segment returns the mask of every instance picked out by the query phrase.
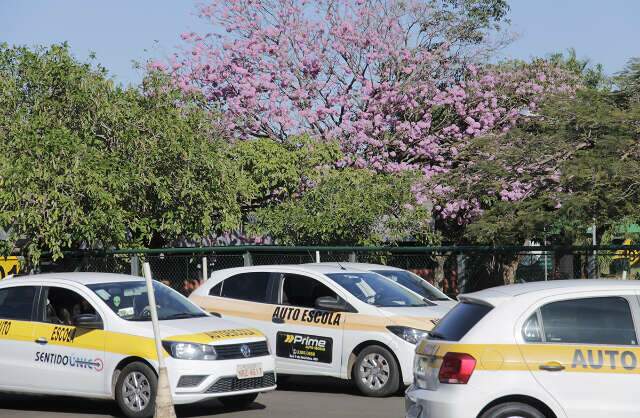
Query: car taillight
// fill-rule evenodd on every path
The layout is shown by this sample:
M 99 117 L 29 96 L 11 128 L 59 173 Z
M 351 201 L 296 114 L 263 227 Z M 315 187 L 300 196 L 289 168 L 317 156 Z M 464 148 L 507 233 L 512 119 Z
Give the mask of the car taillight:
M 454 353 L 450 352 L 445 355 L 439 371 L 439 379 L 440 383 L 449 384 L 467 384 L 476 366 L 476 359 L 469 354 L 459 353 Z

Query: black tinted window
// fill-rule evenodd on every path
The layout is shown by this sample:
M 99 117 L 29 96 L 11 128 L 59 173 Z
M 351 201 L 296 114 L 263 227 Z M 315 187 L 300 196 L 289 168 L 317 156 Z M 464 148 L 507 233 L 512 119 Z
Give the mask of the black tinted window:
M 212 288 L 210 289 L 209 294 L 209 295 L 214 296 L 220 296 L 221 292 L 222 284 L 222 282 L 220 282 Z
M 629 303 L 626 299 L 618 297 L 602 297 L 600 298 L 592 298 L 569 300 L 550 303 L 541 308 L 542 319 L 545 341 L 549 343 L 573 343 L 623 345 L 636 345 L 637 341 Z
M 36 293 L 36 287 L 32 286 L 18 286 L 2 289 L 0 289 L 0 318 L 5 319 L 25 320 L 27 321 L 31 320 L 32 311 Z
M 221 291 L 221 296 L 224 297 L 244 300 L 256 302 L 267 302 L 267 292 L 269 280 L 269 273 L 261 272 L 254 272 L 250 273 L 243 273 L 236 275 L 224 280 Z
M 450 312 L 445 315 L 431 333 L 431 338 L 452 341 L 458 341 L 472 329 L 493 307 L 473 303 L 463 302 L 457 304 Z
M 312 278 L 304 276 L 287 274 L 284 278 L 282 296 L 282 304 L 301 307 L 315 308 L 315 302 L 318 298 L 328 296 L 335 298 L 338 296 L 332 290 L 322 283 Z

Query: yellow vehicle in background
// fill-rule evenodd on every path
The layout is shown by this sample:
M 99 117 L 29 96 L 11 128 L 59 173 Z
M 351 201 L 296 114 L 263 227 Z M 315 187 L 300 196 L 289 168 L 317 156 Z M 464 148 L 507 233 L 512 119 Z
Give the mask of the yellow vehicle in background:
M 19 273 L 21 267 L 19 258 L 15 256 L 8 257 L 0 257 L 0 279 L 2 279 L 9 275 L 13 275 Z

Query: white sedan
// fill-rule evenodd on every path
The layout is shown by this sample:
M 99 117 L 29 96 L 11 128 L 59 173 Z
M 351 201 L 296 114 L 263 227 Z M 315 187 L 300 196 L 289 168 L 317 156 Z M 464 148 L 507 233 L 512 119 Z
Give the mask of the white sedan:
M 157 383 L 158 358 L 155 346 L 145 282 L 138 277 L 113 274 L 89 273 L 56 273 L 4 279 L 0 286 L 0 390 L 28 393 L 115 399 L 127 417 L 149 417 L 153 414 Z M 175 404 L 190 403 L 217 397 L 224 403 L 237 406 L 251 404 L 258 393 L 275 389 L 276 383 L 274 358 L 270 354 L 265 336 L 259 332 L 209 315 L 178 293 L 155 281 L 154 289 L 172 396 Z
M 321 375 L 353 380 L 360 391 L 369 396 L 387 396 L 396 392 L 405 384 L 411 383 L 415 345 L 448 310 L 378 274 L 336 266 L 319 264 L 315 265 L 284 265 L 247 267 L 221 270 L 212 273 L 211 278 L 190 295 L 190 299 L 209 312 L 257 328 L 267 336 L 275 354 L 278 373 L 297 375 Z
M 640 416 L 640 406 L 635 388 L 638 383 L 640 372 L 638 336 L 640 332 L 640 283 L 636 281 L 584 280 L 528 283 L 500 287 L 460 296 L 460 301 L 417 348 L 414 373 L 414 383 L 406 392 L 406 418 L 502 418 L 512 417 L 535 418 L 630 418 Z

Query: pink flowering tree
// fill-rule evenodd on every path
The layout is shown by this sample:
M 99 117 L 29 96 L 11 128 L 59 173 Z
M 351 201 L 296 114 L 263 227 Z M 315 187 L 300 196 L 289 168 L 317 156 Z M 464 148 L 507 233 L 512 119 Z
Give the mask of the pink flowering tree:
M 212 31 L 206 34 L 186 33 L 181 36 L 186 46 L 166 63 L 152 63 L 157 67 L 171 72 L 177 84 L 185 90 L 201 90 L 212 108 L 221 110 L 225 130 L 238 139 L 264 137 L 287 143 L 302 132 L 310 133 L 319 140 L 338 140 L 344 156 L 336 165 L 370 169 L 384 173 L 418 171 L 424 179 L 413 188 L 419 203 L 435 202 L 435 217 L 466 225 L 482 210 L 480 200 L 474 197 L 455 197 L 449 185 L 431 183 L 433 176 L 448 172 L 460 164 L 460 153 L 475 139 L 491 134 L 507 132 L 529 113 L 534 112 L 545 95 L 570 90 L 563 70 L 543 61 L 527 64 L 493 66 L 481 65 L 486 57 L 501 41 L 501 26 L 508 10 L 505 1 L 483 0 L 211 0 L 199 8 L 200 15 L 211 22 Z M 503 190 L 515 199 L 526 194 L 527 185 L 508 179 Z

